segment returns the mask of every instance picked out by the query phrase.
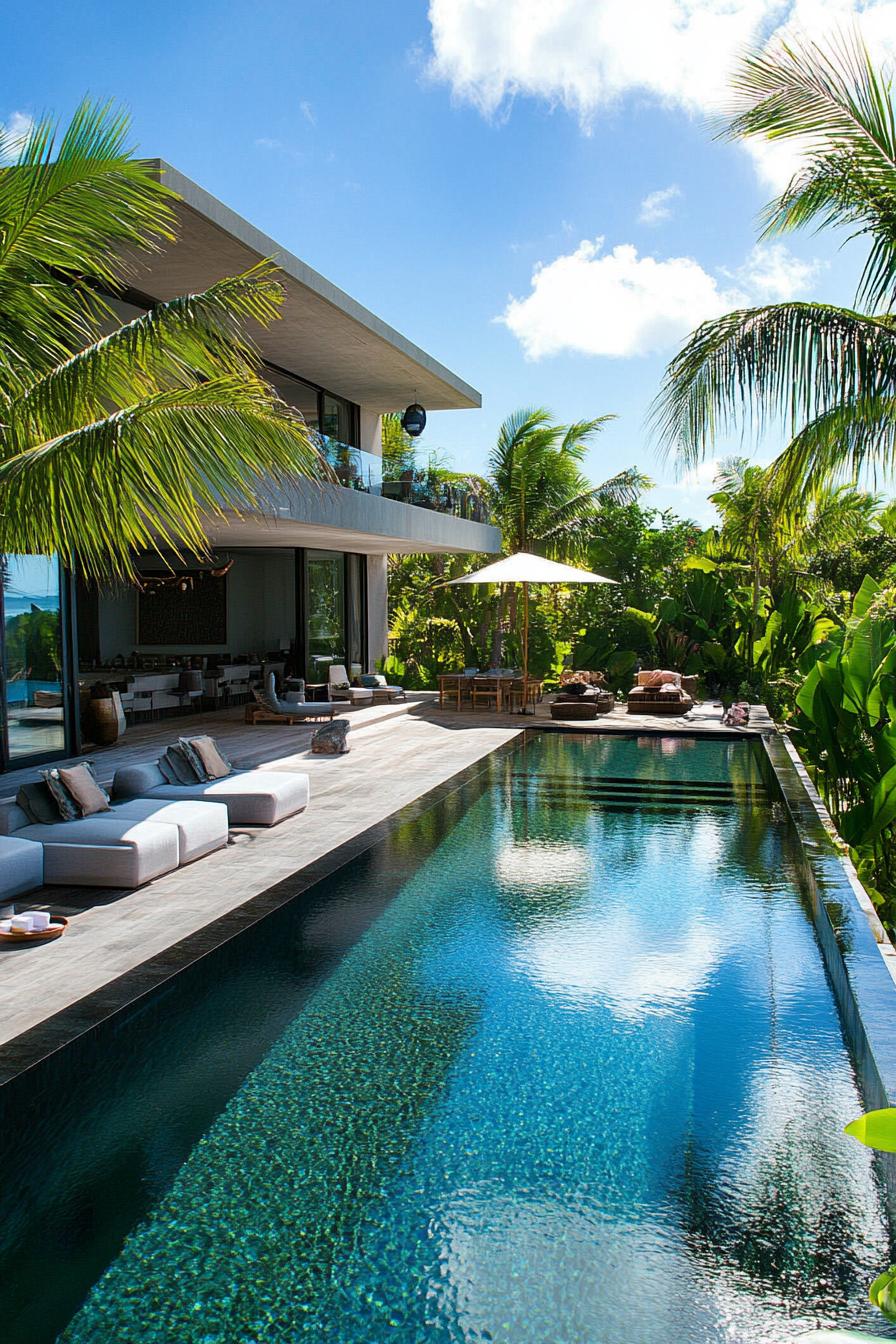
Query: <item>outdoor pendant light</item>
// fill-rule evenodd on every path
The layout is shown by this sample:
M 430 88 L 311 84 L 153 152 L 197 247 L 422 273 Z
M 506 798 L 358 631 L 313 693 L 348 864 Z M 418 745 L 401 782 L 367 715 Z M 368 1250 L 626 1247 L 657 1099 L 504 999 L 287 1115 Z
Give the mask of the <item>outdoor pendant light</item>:
M 412 438 L 418 438 L 422 433 L 426 424 L 426 413 L 424 407 L 415 401 L 405 409 L 401 419 L 401 425 L 404 431 Z

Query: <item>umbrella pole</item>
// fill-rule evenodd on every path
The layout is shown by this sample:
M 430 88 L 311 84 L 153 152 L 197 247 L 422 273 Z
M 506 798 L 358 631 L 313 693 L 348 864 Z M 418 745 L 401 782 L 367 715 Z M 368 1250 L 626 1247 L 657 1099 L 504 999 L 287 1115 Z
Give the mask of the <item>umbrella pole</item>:
M 523 688 L 521 708 L 520 712 L 524 714 L 528 713 L 528 652 L 529 630 L 529 583 L 524 581 L 523 585 Z

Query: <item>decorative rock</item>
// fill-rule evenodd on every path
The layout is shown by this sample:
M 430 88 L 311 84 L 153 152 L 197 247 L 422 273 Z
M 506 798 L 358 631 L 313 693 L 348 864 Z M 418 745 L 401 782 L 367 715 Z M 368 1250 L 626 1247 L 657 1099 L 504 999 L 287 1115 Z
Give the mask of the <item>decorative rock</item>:
M 338 718 L 321 727 L 314 732 L 311 743 L 311 752 L 317 754 L 340 754 L 347 753 L 350 749 L 347 740 L 350 723 L 346 718 Z

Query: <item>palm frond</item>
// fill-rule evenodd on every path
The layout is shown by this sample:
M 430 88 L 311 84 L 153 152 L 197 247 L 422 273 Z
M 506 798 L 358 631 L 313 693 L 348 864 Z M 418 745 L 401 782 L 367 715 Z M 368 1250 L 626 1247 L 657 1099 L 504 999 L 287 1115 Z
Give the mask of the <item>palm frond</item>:
M 805 149 L 807 163 L 782 194 L 765 209 L 764 233 L 765 237 L 814 222 L 819 228 L 832 225 L 849 226 L 852 236 L 868 234 L 873 245 L 859 285 L 856 303 L 871 308 L 891 303 L 896 293 L 896 120 L 889 72 L 876 69 L 857 31 L 839 35 L 827 48 L 812 42 L 778 42 L 748 55 L 732 80 L 739 107 L 723 133 L 728 138 L 794 139 Z
M 193 387 L 168 389 L 99 420 L 72 430 L 0 462 L 0 550 L 71 556 L 90 578 L 133 576 L 132 551 L 146 549 L 205 552 L 207 520 L 230 511 L 263 508 L 269 494 L 298 476 L 314 474 L 317 458 L 303 421 L 281 403 L 272 403 L 266 385 L 239 377 L 219 377 Z
M 0 440 L 0 454 L 18 451 L 38 433 L 51 438 L 75 424 L 102 418 L 111 405 L 123 406 L 170 386 L 192 386 L 198 378 L 217 377 L 224 373 L 256 375 L 260 366 L 256 352 L 247 342 L 244 325 L 250 321 L 266 327 L 278 314 L 283 292 L 270 263 L 265 262 L 238 276 L 222 280 L 201 293 L 187 295 L 160 304 L 57 365 L 50 373 L 35 380 L 23 393 L 13 396 L 7 405 L 5 443 Z
M 744 415 L 748 426 L 761 433 L 771 418 L 780 416 L 791 433 L 835 406 L 896 389 L 896 330 L 890 317 L 871 318 L 853 311 L 822 304 L 789 303 L 736 311 L 699 327 L 668 367 L 662 388 L 651 412 L 651 425 L 662 449 L 677 456 L 683 466 L 692 467 L 702 460 L 717 434 L 733 431 L 739 416 Z
M 618 418 L 615 414 L 610 413 L 592 419 L 575 422 L 566 427 L 559 444 L 559 452 L 578 461 L 582 461 L 591 445 L 591 442 L 606 424 L 610 423 Z
M 775 461 L 772 470 L 781 492 L 789 497 L 815 494 L 832 481 L 855 481 L 865 476 L 875 483 L 882 476 L 891 476 L 896 468 L 896 389 L 882 393 L 875 393 L 833 406 L 819 414 L 802 427 Z

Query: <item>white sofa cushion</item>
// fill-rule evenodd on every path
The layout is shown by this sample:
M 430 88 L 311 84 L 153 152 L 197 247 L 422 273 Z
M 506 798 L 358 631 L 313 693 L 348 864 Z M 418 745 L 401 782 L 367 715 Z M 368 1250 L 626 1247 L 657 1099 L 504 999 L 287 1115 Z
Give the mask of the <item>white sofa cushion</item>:
M 44 884 L 44 862 L 42 846 L 35 842 L 17 837 L 0 836 L 0 905 L 11 902 L 17 897 Z
M 150 798 L 138 798 L 115 804 L 111 815 L 123 816 L 174 826 L 178 835 L 179 861 L 181 865 L 192 862 L 226 845 L 228 838 L 229 819 L 226 807 L 222 803 L 188 800 L 173 802 Z
M 310 796 L 310 785 L 308 774 L 258 770 L 236 771 L 222 779 L 186 785 L 167 784 L 157 766 L 152 763 L 123 767 L 117 771 L 113 783 L 113 795 L 116 799 L 136 797 L 176 801 L 189 799 L 223 803 L 227 808 L 231 825 L 273 825 L 306 807 Z
M 176 826 L 116 815 L 112 812 L 50 825 L 29 824 L 16 831 L 16 838 L 35 841 L 43 845 L 45 882 L 52 883 L 130 888 L 137 887 L 177 868 L 179 859 L 179 838 Z

